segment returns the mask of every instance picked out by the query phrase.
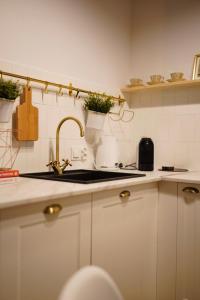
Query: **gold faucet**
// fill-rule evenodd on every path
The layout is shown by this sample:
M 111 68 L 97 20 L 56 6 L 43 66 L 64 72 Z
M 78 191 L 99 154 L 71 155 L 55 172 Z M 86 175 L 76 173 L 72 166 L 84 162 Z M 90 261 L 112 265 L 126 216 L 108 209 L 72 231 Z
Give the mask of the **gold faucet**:
M 64 122 L 68 120 L 72 120 L 76 122 L 79 127 L 80 131 L 80 136 L 82 137 L 84 136 L 84 132 L 83 127 L 80 121 L 74 117 L 70 116 L 63 118 L 59 123 L 56 132 L 56 160 L 54 161 L 50 161 L 48 165 L 47 163 L 47 166 L 52 166 L 53 169 L 55 174 L 60 175 L 62 175 L 65 169 L 69 164 L 71 167 L 71 164 L 69 160 L 67 159 L 63 159 L 64 163 L 61 165 L 59 158 L 59 142 L 60 144 L 59 137 L 60 129 Z

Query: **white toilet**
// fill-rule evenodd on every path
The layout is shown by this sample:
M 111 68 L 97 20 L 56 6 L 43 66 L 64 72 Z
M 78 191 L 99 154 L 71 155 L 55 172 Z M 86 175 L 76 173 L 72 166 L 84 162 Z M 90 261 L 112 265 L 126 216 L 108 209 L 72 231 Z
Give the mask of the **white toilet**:
M 74 274 L 70 280 L 68 281 L 64 287 L 58 300 L 124 300 L 118 288 L 115 283 L 107 272 L 100 268 L 95 266 L 88 266 L 83 268 Z

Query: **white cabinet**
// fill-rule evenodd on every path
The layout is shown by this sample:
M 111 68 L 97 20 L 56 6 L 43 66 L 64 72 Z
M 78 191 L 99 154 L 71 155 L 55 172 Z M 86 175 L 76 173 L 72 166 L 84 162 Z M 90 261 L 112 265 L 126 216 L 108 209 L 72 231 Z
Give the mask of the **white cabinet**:
M 82 266 L 90 264 L 91 228 L 91 196 L 89 195 L 79 197 L 75 197 L 37 204 L 27 205 L 23 207 L 6 209 L 0 212 L 0 300 L 56 300 L 65 281 L 77 270 Z M 57 204 L 61 205 L 62 209 L 59 214 L 52 216 L 45 215 L 43 212 L 45 208 L 52 204 Z
M 92 222 L 92 263 L 101 266 L 109 272 L 118 285 L 123 295 L 126 300 L 156 300 L 156 271 L 157 249 L 157 215 L 158 193 L 156 182 L 150 184 L 134 186 L 124 189 L 118 189 L 110 191 L 99 192 L 93 195 Z M 126 193 L 123 193 L 123 190 L 130 192 L 130 196 L 126 198 Z
M 157 264 L 157 300 L 176 300 L 176 292 L 177 252 L 177 215 L 178 211 L 177 190 L 177 182 L 164 182 L 166 181 L 159 183 L 159 195 L 158 218 L 158 239 L 157 243 L 158 247 Z
M 179 184 L 171 182 L 162 182 L 159 186 L 158 232 L 158 246 L 157 277 L 157 300 L 200 300 L 200 185 L 190 184 Z
M 57 300 L 58 295 L 64 283 L 76 270 L 85 265 L 92 264 L 101 266 L 109 272 L 116 282 L 126 300 L 200 300 L 200 192 L 200 185 L 176 183 L 162 181 L 159 185 L 159 198 L 157 183 L 142 184 L 121 189 L 109 190 L 87 195 L 4 209 L 0 211 L 0 300 Z M 44 210 L 55 203 L 63 208 L 59 213 L 52 216 L 44 214 Z M 182 190 L 189 187 L 184 193 Z
M 181 300 L 185 299 L 190 300 L 200 300 L 200 185 L 190 184 L 178 184 L 178 218 L 177 253 L 177 300 Z

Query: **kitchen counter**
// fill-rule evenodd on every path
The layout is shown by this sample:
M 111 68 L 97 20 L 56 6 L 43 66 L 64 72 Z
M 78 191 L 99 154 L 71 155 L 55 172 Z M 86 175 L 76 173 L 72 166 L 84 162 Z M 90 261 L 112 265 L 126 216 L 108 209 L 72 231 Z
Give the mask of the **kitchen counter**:
M 162 180 L 169 181 L 178 182 L 187 183 L 200 184 L 200 171 L 191 171 L 189 172 L 180 173 L 172 174 L 168 174 L 167 176 L 163 176 L 162 179 Z
M 140 184 L 144 184 L 154 182 L 158 182 L 162 180 L 181 182 L 196 183 L 200 183 L 200 172 L 194 172 L 180 173 L 155 171 L 153 172 L 144 172 L 123 170 L 122 172 L 134 173 L 144 173 L 147 175 L 145 177 L 141 177 L 128 179 L 109 181 L 105 182 L 90 184 L 79 184 L 44 180 L 36 179 L 24 178 L 20 177 L 12 178 L 0 179 L 0 209 L 6 208 L 8 207 L 21 205 L 30 203 L 34 203 L 42 201 L 84 194 L 100 191 L 126 187 Z M 121 172 L 122 170 L 118 170 Z

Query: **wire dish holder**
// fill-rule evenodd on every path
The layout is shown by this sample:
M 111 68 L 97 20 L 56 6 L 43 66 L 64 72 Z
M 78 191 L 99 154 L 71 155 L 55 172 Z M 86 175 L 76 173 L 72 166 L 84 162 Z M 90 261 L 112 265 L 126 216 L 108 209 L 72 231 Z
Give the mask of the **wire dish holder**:
M 121 121 L 127 123 L 132 121 L 134 117 L 134 111 L 127 109 L 124 108 L 125 103 L 124 102 L 119 104 L 120 107 L 119 112 L 115 113 L 116 112 L 109 112 L 109 116 L 112 121 Z M 132 114 L 131 115 L 127 120 L 125 116 L 127 114 L 126 113 Z M 113 119 L 113 116 L 116 116 L 116 118 L 114 117 Z
M 12 168 L 14 164 L 20 149 L 20 143 L 14 140 L 14 134 L 16 131 L 17 130 L 9 129 L 0 129 L 0 170 L 7 170 Z

